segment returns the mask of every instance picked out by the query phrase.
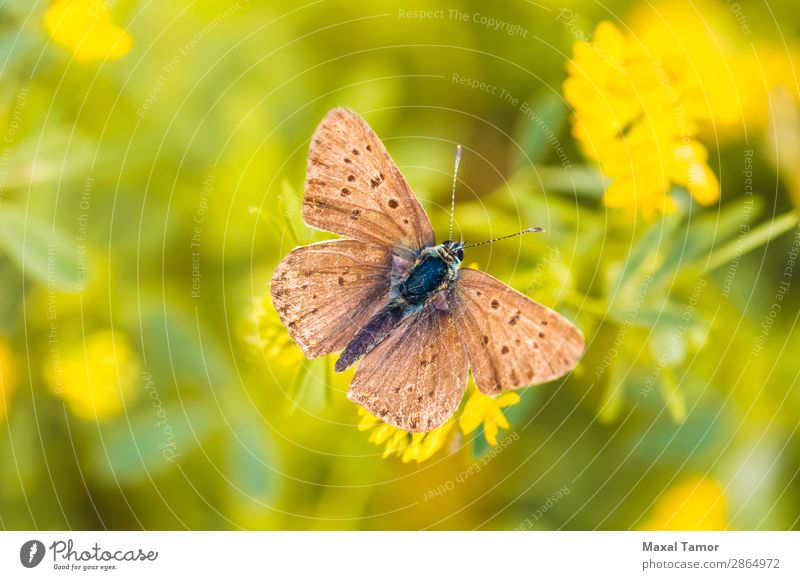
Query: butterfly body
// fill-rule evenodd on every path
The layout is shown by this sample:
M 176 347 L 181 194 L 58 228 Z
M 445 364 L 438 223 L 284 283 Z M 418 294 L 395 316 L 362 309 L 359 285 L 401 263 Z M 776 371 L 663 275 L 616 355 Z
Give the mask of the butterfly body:
M 346 396 L 387 423 L 409 432 L 427 431 L 443 424 L 454 414 L 463 396 L 470 367 L 477 388 L 486 395 L 553 380 L 572 370 L 583 352 L 584 338 L 570 321 L 482 271 L 462 267 L 464 244 L 447 240 L 437 246 L 429 219 L 383 145 L 363 119 L 353 112 L 339 107 L 327 113 L 311 140 L 302 215 L 310 226 L 348 237 L 294 248 L 276 269 L 271 286 L 272 300 L 286 328 L 309 359 L 342 350 L 334 368 L 340 372 L 361 359 Z
M 430 299 L 435 292 L 443 291 L 456 279 L 463 256 L 463 251 L 460 244 L 449 241 L 439 245 L 423 249 L 406 278 L 397 285 L 396 291 L 398 298 L 403 300 L 412 305 L 419 305 Z
M 391 296 L 389 304 L 370 319 L 356 334 L 345 348 L 336 363 L 335 370 L 341 372 L 374 349 L 384 339 L 404 320 L 410 316 L 418 313 L 428 304 L 444 312 L 448 310 L 446 294 L 449 284 L 456 280 L 463 255 L 462 244 L 448 241 L 440 245 L 424 248 L 413 263 L 399 257 L 393 257 L 390 278 Z

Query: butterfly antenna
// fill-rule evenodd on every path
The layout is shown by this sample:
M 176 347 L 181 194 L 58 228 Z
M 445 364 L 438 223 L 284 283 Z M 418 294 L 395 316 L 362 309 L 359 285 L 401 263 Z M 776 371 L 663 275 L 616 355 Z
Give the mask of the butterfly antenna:
M 544 232 L 545 230 L 539 227 L 532 227 L 513 234 L 500 237 L 485 241 L 464 246 L 464 249 L 479 246 L 514 237 L 520 235 L 529 233 Z
M 451 194 L 451 202 L 450 223 L 448 240 L 452 240 L 455 199 L 455 193 L 457 181 L 457 174 L 461 156 L 462 149 L 460 144 L 458 144 L 456 154 L 454 166 L 454 171 Z

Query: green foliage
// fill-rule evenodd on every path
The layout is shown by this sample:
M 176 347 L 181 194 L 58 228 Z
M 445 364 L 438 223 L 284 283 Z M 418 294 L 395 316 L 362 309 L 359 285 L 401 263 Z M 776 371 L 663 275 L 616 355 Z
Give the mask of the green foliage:
M 43 285 L 51 285 L 61 291 L 73 292 L 79 289 L 80 277 L 77 245 L 72 237 L 54 226 L 50 225 L 33 215 L 26 215 L 24 210 L 7 204 L 0 213 L 0 247 L 9 258 L 13 260 L 22 271 Z

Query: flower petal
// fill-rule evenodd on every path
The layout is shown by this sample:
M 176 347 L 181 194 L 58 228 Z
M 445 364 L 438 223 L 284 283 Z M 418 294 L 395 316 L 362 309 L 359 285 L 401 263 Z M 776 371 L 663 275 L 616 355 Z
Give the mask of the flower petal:
M 485 405 L 483 401 L 486 397 L 476 390 L 470 396 L 459 418 L 459 426 L 464 434 L 468 434 L 474 431 L 483 421 L 485 413 Z

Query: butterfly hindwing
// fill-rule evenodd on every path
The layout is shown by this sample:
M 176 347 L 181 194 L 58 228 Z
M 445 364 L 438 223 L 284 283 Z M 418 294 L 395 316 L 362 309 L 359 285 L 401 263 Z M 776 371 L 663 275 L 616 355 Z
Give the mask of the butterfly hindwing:
M 303 205 L 304 220 L 311 226 L 366 242 L 393 248 L 398 255 L 411 256 L 416 250 L 434 243 L 432 227 L 422 207 L 376 134 L 355 112 L 342 108 L 336 108 L 329 112 L 319 125 L 312 138 L 308 157 L 306 190 Z
M 484 394 L 494 395 L 502 391 L 550 381 L 562 376 L 574 367 L 583 352 L 584 340 L 579 330 L 567 319 L 550 309 L 537 303 L 486 273 L 466 268 L 461 270 L 450 301 L 453 314 L 466 350 L 475 383 Z
M 430 305 L 405 319 L 396 330 L 365 357 L 358 366 L 347 396 L 383 421 L 408 432 L 428 431 L 441 425 L 453 415 L 463 396 L 467 378 L 467 357 L 453 318 Z
M 290 334 L 309 359 L 343 349 L 352 337 L 388 300 L 390 255 L 387 249 L 353 240 L 344 239 L 323 242 L 297 248 L 288 254 L 276 269 L 271 285 L 273 304 Z

